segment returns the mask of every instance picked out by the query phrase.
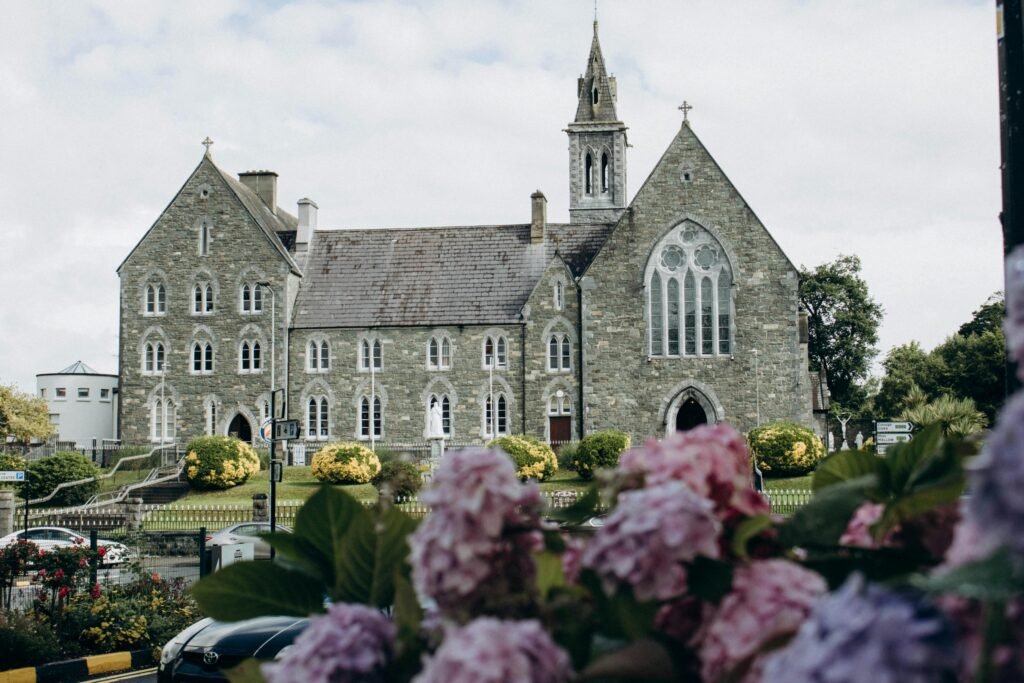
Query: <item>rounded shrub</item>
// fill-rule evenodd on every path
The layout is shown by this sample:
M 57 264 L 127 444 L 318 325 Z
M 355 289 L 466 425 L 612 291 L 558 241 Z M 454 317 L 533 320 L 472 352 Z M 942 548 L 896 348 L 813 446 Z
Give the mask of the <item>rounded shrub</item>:
M 554 452 L 549 446 L 532 437 L 522 435 L 520 436 L 505 436 L 492 440 L 488 445 L 493 448 L 498 448 L 505 452 L 513 461 L 517 469 L 517 474 L 521 480 L 535 479 L 542 481 L 553 475 L 558 470 L 558 462 Z
M 392 495 L 396 497 L 408 497 L 415 496 L 422 486 L 422 478 L 419 468 L 411 462 L 396 457 L 383 461 L 378 473 L 372 478 L 371 483 L 380 491 L 385 485 L 389 485 Z
M 193 439 L 187 446 L 188 453 L 185 458 L 185 474 L 191 486 L 198 489 L 225 489 L 240 485 L 260 471 L 260 460 L 255 450 L 248 444 L 234 437 L 222 436 L 204 436 Z
M 592 478 L 596 470 L 615 467 L 618 463 L 620 455 L 631 446 L 631 441 L 629 435 L 623 432 L 615 430 L 607 430 L 594 433 L 585 437 L 581 440 L 572 456 L 570 467 L 578 473 L 581 478 L 588 480 Z
M 99 469 L 85 456 L 79 453 L 70 451 L 58 451 L 52 455 L 37 460 L 29 464 L 26 469 L 26 481 L 21 488 L 21 496 L 30 499 L 42 498 L 54 491 L 59 484 L 95 477 L 99 474 Z M 46 505 L 65 506 L 81 505 L 97 492 L 99 484 L 94 480 L 60 490 Z
M 370 482 L 381 470 L 380 461 L 370 449 L 358 443 L 337 443 L 324 446 L 314 454 L 311 464 L 312 475 L 322 482 L 336 484 L 362 484 Z
M 811 472 L 825 455 L 825 450 L 821 440 L 811 429 L 797 424 L 782 422 L 756 428 L 749 433 L 748 438 L 751 450 L 764 475 L 772 477 L 797 476 Z

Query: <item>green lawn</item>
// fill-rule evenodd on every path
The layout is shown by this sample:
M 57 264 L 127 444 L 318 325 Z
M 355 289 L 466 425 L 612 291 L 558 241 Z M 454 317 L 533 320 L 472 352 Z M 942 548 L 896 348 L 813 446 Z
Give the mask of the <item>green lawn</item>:
M 244 484 L 229 489 L 217 491 L 192 491 L 177 502 L 181 504 L 196 505 L 203 504 L 209 505 L 250 504 L 255 493 L 269 494 L 269 471 L 263 470 Z M 311 474 L 310 467 L 289 466 L 284 468 L 283 481 L 276 485 L 276 496 L 279 501 L 290 500 L 306 500 L 322 485 Z M 370 484 L 339 486 L 336 487 L 361 500 L 377 500 L 377 490 Z
M 580 478 L 575 471 L 564 469 L 559 469 L 551 478 L 540 484 L 541 491 L 561 491 L 566 490 L 584 492 L 591 483 Z
M 775 490 L 806 490 L 811 491 L 813 475 L 806 475 L 798 477 L 770 479 L 766 477 L 764 480 L 765 488 L 770 491 Z

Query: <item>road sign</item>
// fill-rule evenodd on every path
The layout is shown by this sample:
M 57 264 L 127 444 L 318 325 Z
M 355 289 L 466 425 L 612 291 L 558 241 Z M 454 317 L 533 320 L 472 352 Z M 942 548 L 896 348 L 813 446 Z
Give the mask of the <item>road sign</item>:
M 273 427 L 274 420 L 270 419 L 266 419 L 262 424 L 259 431 L 259 435 L 262 440 L 267 443 L 270 443 L 272 439 Z
M 878 433 L 876 443 L 880 445 L 884 445 L 908 442 L 912 439 L 912 435 L 908 433 Z
M 911 433 L 914 426 L 912 422 L 906 421 L 880 421 L 876 423 L 876 434 L 895 433 Z
M 4 471 L 0 471 L 0 481 L 10 481 L 21 482 L 25 481 L 25 472 L 21 470 L 8 470 Z
M 292 440 L 296 440 L 298 437 L 299 425 L 298 420 L 278 420 L 274 422 L 275 440 L 287 441 Z

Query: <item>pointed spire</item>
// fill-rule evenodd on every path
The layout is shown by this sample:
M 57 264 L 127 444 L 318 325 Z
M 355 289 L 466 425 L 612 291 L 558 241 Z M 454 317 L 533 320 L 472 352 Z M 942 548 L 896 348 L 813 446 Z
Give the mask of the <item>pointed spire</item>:
M 617 121 L 615 104 L 616 96 L 616 86 L 614 77 L 609 77 L 606 70 L 598 36 L 598 25 L 595 5 L 594 33 L 585 75 L 578 80 L 578 104 L 575 122 L 610 122 Z

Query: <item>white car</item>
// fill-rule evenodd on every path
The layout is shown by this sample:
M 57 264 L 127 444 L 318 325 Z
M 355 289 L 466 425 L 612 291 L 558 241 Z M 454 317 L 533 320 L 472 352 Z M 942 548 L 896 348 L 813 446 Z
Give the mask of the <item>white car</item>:
M 26 530 L 22 530 L 0 538 L 0 547 L 11 545 L 23 539 L 34 543 L 38 548 L 48 551 L 63 547 L 69 547 L 80 545 L 85 548 L 90 548 L 89 538 L 81 535 L 69 529 L 60 527 L 33 527 Z M 98 538 L 97 546 L 106 549 L 100 563 L 107 566 L 120 564 L 131 560 L 129 548 L 122 543 Z

